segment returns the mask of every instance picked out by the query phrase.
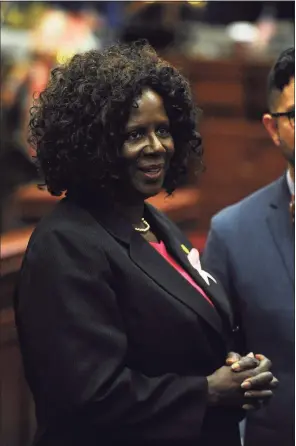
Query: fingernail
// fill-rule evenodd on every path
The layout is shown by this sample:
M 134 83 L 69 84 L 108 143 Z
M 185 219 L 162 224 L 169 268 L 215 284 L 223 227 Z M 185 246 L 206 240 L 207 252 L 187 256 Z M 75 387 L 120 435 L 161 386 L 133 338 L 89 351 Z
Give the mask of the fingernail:
M 251 397 L 252 395 L 252 393 L 250 392 L 245 392 L 244 395 L 246 397 Z
M 241 384 L 241 388 L 246 389 L 250 389 L 251 387 L 251 383 L 249 381 L 245 381 Z
M 232 370 L 236 370 L 236 371 L 240 370 L 240 366 L 239 363 L 234 363 L 231 367 Z
M 250 405 L 243 405 L 242 407 L 243 409 L 248 411 L 249 410 L 255 409 L 254 408 L 254 407 Z

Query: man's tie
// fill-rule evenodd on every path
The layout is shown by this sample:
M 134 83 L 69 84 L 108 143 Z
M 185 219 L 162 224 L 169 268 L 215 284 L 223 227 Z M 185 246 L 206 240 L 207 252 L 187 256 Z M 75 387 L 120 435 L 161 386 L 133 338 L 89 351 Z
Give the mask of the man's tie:
M 290 205 L 290 209 L 291 217 L 294 224 L 295 222 L 295 197 L 294 193 L 291 197 Z

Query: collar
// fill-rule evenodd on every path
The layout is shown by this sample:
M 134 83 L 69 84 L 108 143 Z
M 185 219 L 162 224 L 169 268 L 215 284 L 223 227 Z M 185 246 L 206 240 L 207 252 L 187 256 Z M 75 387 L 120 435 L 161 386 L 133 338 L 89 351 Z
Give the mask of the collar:
M 295 184 L 293 178 L 291 176 L 290 170 L 287 170 L 286 174 L 286 178 L 289 190 L 291 195 L 295 195 Z
M 114 208 L 113 203 L 104 196 L 99 194 L 95 194 L 91 189 L 88 193 L 81 191 L 78 193 L 69 192 L 65 198 L 75 202 L 90 213 L 98 222 L 104 226 L 104 228 L 116 238 L 128 245 L 130 245 L 133 238 L 143 237 L 136 231 L 135 231 L 131 223 L 119 212 Z M 144 212 L 143 216 L 153 227 L 153 223 L 156 218 L 157 210 L 153 208 L 150 204 L 145 202 L 144 205 Z M 159 234 L 162 238 L 162 233 Z
M 145 274 L 149 276 L 176 299 L 192 309 L 204 319 L 224 338 L 223 322 L 219 316 L 218 308 L 221 311 L 229 329 L 232 322 L 232 315 L 230 310 L 225 307 L 226 298 L 223 291 L 216 282 L 211 281 L 209 286 L 200 274 L 191 264 L 181 245 L 185 244 L 191 248 L 190 242 L 174 227 L 168 218 L 147 202 L 144 207 L 144 217 L 157 231 L 157 235 L 164 243 L 167 250 L 214 302 L 214 308 L 204 299 L 197 299 L 195 289 L 178 273 L 172 274 L 172 267 L 159 254 L 133 227 L 129 222 L 112 207 L 112 203 L 108 202 L 103 198 L 92 195 L 81 197 L 74 196 L 65 198 L 75 201 L 90 213 L 114 237 L 121 243 L 126 245 L 131 259 Z

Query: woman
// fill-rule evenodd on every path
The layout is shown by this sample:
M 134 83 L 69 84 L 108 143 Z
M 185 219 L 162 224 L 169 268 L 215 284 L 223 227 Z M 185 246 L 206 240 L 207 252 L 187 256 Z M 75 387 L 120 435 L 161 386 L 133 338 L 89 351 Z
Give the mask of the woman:
M 240 445 L 237 421 L 245 415 L 241 407 L 270 397 L 276 381 L 268 370 L 270 366 L 268 359 L 243 358 L 236 372 L 224 364 L 232 342 L 231 310 L 220 286 L 212 276 L 201 269 L 197 253 L 186 238 L 170 220 L 144 201 L 164 188 L 171 195 L 185 175 L 190 154 L 195 154 L 201 164 L 200 138 L 196 130 L 196 114 L 188 84 L 175 68 L 159 58 L 151 47 L 143 42 L 129 46 L 115 45 L 103 52 L 94 51 L 74 56 L 70 62 L 53 70 L 50 82 L 33 109 L 30 125 L 31 142 L 37 151 L 37 159 L 49 191 L 55 195 L 67 194 L 52 213 L 41 221 L 31 238 L 23 264 L 17 293 L 16 310 L 17 322 L 27 378 L 35 399 L 38 428 L 35 444 L 39 446 L 108 445 L 216 445 L 225 440 L 229 446 Z

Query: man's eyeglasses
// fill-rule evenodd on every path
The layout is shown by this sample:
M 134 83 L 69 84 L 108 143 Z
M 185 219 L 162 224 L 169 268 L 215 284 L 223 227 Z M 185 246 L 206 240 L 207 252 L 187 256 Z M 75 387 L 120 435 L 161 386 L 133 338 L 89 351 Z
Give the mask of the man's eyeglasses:
M 272 118 L 287 117 L 289 121 L 291 126 L 294 128 L 295 126 L 295 109 L 285 112 L 271 113 Z

